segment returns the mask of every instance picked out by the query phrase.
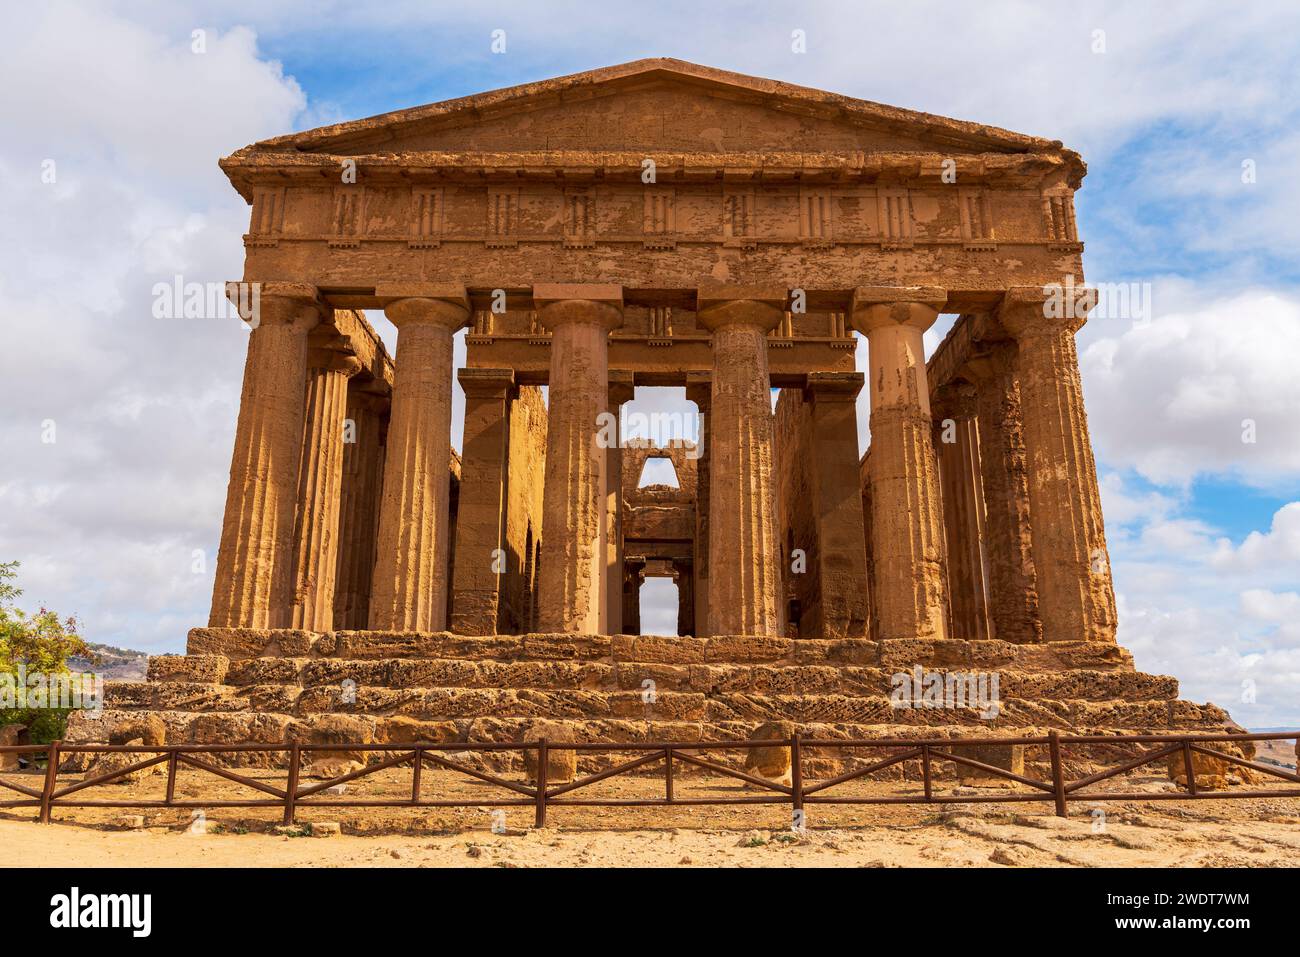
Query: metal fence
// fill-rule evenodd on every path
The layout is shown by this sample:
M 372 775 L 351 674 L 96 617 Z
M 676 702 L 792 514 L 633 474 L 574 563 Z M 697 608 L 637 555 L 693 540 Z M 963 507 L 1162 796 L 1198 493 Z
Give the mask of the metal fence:
M 56 808 L 282 808 L 284 824 L 293 824 L 298 807 L 400 808 L 533 807 L 536 827 L 546 826 L 548 808 L 788 804 L 796 813 L 813 804 L 936 804 L 1052 801 L 1057 815 L 1066 817 L 1069 802 L 1185 800 L 1300 797 L 1300 788 L 1203 790 L 1197 783 L 1194 756 L 1199 754 L 1300 785 L 1298 773 L 1211 749 L 1213 743 L 1296 740 L 1297 732 L 1200 734 L 1062 735 L 1053 731 L 1044 736 L 937 739 L 805 739 L 797 734 L 788 739 L 699 742 L 572 742 L 466 743 L 145 745 L 65 744 L 2 746 L 0 753 L 47 755 L 43 787 L 36 788 L 0 778 L 0 786 L 24 797 L 0 802 L 0 808 L 37 807 L 40 822 L 49 823 Z M 1181 753 L 1187 783 L 1185 792 L 1145 793 L 1088 790 L 1100 782 Z M 1051 779 L 1036 779 L 953 752 L 954 747 L 1015 745 L 1047 748 Z M 1026 786 L 1027 791 L 986 794 L 935 794 L 934 762 L 947 761 Z M 392 767 L 411 767 L 410 796 L 404 799 L 360 798 L 336 800 L 318 797 L 322 792 Z M 827 793 L 835 788 L 905 762 L 920 759 L 923 792 L 873 795 Z M 537 771 L 535 784 L 521 783 L 450 761 L 446 755 L 464 751 L 534 753 Z M 788 785 L 708 760 L 711 752 L 781 748 L 789 748 L 792 774 Z M 583 788 L 658 763 L 663 762 L 663 796 L 655 798 L 574 797 Z M 183 765 L 246 786 L 268 796 L 260 799 L 176 799 L 177 771 Z M 165 798 L 77 799 L 80 792 L 166 762 Z M 609 769 L 553 785 L 547 781 L 550 753 L 557 751 L 640 754 Z M 427 766 L 446 768 L 508 792 L 494 799 L 425 797 L 422 771 Z M 746 782 L 765 794 L 680 797 L 675 793 L 675 767 L 688 766 Z M 391 756 L 319 783 L 301 784 L 304 752 L 383 752 Z M 1154 745 L 1128 760 L 1072 781 L 1065 777 L 1062 754 L 1068 748 Z M 203 757 L 220 753 L 288 754 L 287 782 L 282 788 L 214 764 Z M 142 754 L 136 763 L 59 786 L 58 764 L 70 754 Z M 867 765 L 824 780 L 806 781 L 803 770 L 808 752 L 833 748 L 842 754 L 887 752 Z

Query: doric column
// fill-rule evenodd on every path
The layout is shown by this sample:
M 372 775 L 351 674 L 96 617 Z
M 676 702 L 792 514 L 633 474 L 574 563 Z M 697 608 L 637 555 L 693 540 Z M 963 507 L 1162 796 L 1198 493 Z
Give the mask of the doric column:
M 641 558 L 627 558 L 625 562 L 625 568 L 622 586 L 623 605 L 622 614 L 623 634 L 640 635 L 640 591 L 645 579 L 645 560 Z
M 257 310 L 252 319 L 233 455 L 215 577 L 209 626 L 264 629 L 288 624 L 292 599 L 293 551 L 298 472 L 303 431 L 308 333 L 321 321 L 322 309 L 315 287 L 303 283 L 261 283 Z
M 608 407 L 608 334 L 622 324 L 622 287 L 615 285 L 535 285 L 534 298 L 541 322 L 552 332 L 548 395 L 548 425 L 543 502 L 539 629 L 551 633 L 599 633 L 604 615 L 602 600 L 605 574 L 606 498 L 606 450 L 600 445 L 601 415 Z
M 686 398 L 697 406 L 698 416 L 697 459 L 696 512 L 693 572 L 694 635 L 699 637 L 709 636 L 708 610 L 710 474 L 709 459 L 709 417 L 711 393 L 711 375 L 707 373 L 687 372 Z
M 452 356 L 452 335 L 468 320 L 469 303 L 463 286 L 452 284 L 414 284 L 376 289 L 377 295 L 390 300 L 384 312 L 399 330 L 376 561 L 370 608 L 370 629 L 400 631 L 443 631 L 446 627 L 449 538 L 448 517 Z
M 379 504 L 382 488 L 384 441 L 390 402 L 389 397 L 377 390 L 375 383 L 358 386 L 355 378 L 348 394 L 347 420 L 353 424 L 344 445 L 342 489 L 340 500 L 339 541 L 334 607 L 334 628 L 338 630 L 363 630 L 368 626 L 371 585 L 375 562 Z
M 1020 394 L 1016 376 L 1016 345 L 1011 341 L 996 342 L 967 362 L 961 371 L 975 383 L 982 481 L 986 520 L 985 534 L 988 575 L 989 612 L 994 638 L 1015 643 L 1034 643 L 1042 640 L 1031 540 L 1030 507 Z
M 852 326 L 868 338 L 869 358 L 873 554 L 877 581 L 872 595 L 881 639 L 946 637 L 939 495 L 936 463 L 931 437 L 931 420 L 922 333 L 933 324 L 947 297 L 942 290 L 930 288 L 860 287 L 855 292 Z
M 623 586 L 623 561 L 624 557 L 622 525 L 623 499 L 621 434 L 616 431 L 615 438 L 606 448 L 606 545 L 605 552 L 606 570 L 604 584 L 605 619 L 602 624 L 602 634 L 622 634 Z M 621 406 L 633 399 L 635 392 L 633 374 L 627 370 L 609 373 L 608 409 L 617 430 L 621 421 Z
M 306 414 L 299 471 L 297 523 L 295 537 L 295 578 L 291 626 L 317 632 L 332 631 L 344 448 L 344 424 L 347 408 L 348 380 L 362 368 L 349 339 L 330 326 L 321 325 L 310 334 L 307 361 Z
M 1017 340 L 1019 380 L 1028 468 L 1032 546 L 1044 640 L 1051 641 L 1082 640 L 1115 641 L 1116 611 L 1093 454 L 1089 437 L 1074 338 L 1095 298 L 1093 290 L 1079 290 L 1078 297 L 1054 296 L 1041 287 L 1015 287 L 1008 289 L 997 315 L 1000 322 Z
M 677 632 L 679 636 L 694 635 L 695 619 L 694 585 L 693 562 L 678 560 L 674 562 L 674 577 L 678 590 L 678 611 Z
M 987 640 L 990 636 L 986 592 L 986 578 L 983 543 L 984 531 L 984 509 L 980 473 L 980 451 L 976 429 L 974 389 L 967 383 L 951 383 L 937 391 L 932 411 L 933 433 L 939 465 L 950 615 L 950 632 L 953 637 L 970 640 Z
M 773 424 L 767 352 L 767 333 L 781 321 L 787 292 L 783 288 L 723 286 L 699 290 L 698 325 L 711 331 L 713 353 L 709 434 L 711 463 L 710 516 L 709 634 L 714 635 L 779 635 L 778 593 L 781 586 L 776 538 L 772 456 Z
M 804 615 L 814 611 L 811 634 L 827 639 L 865 636 L 869 619 L 865 538 L 860 492 L 856 400 L 865 379 L 861 373 L 827 373 L 809 372 L 805 396 L 810 406 L 812 432 L 807 467 L 811 474 L 812 508 L 816 523 L 818 600 L 814 609 L 804 609 Z
M 452 632 L 467 635 L 490 635 L 498 633 L 503 565 L 493 559 L 507 555 L 506 526 L 507 479 L 510 438 L 510 404 L 516 393 L 514 374 L 510 369 L 462 368 L 457 374 L 465 396 L 464 428 L 461 461 L 461 483 L 456 532 Z

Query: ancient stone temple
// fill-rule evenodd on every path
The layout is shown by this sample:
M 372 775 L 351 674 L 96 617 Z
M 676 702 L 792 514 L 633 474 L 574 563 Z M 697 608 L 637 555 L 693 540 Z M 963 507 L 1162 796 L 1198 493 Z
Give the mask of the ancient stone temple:
M 220 165 L 251 209 L 244 274 L 231 293 L 254 307 L 209 626 L 191 631 L 187 656 L 154 658 L 149 684 L 110 688 L 109 716 L 156 710 L 176 740 L 286 740 L 328 726 L 361 740 L 502 740 L 548 718 L 588 738 L 743 738 L 765 720 L 790 720 L 817 738 L 1020 729 L 1221 729 L 1224 711 L 1179 700 L 1175 679 L 1138 673 L 1116 639 L 1116 609 L 1074 340 L 1090 306 L 1073 203 L 1086 165 L 1062 143 L 671 60 L 645 60 L 279 137 L 237 150 Z M 640 387 L 683 387 L 702 424 L 693 443 L 621 443 L 611 422 Z M 900 676 L 993 675 L 997 707 L 899 705 Z M 672 578 L 679 598 L 677 636 L 640 635 L 639 587 L 647 576 Z M 678 485 L 637 485 L 647 458 L 668 458 Z M 380 309 L 399 330 L 391 358 L 361 312 Z M 927 363 L 922 337 L 942 313 L 960 317 Z M 453 386 L 465 393 L 461 453 L 450 447 Z M 855 409 L 870 404 L 870 446 L 861 458 Z M 453 336 L 466 329 L 466 365 L 453 371 Z M 867 371 L 854 367 L 858 336 L 866 338 Z

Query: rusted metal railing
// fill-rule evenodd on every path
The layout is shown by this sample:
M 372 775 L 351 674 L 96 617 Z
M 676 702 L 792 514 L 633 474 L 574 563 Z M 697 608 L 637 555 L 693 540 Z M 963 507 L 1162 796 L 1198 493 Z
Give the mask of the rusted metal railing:
M 1197 786 L 1194 755 L 1198 753 L 1299 785 L 1298 773 L 1209 748 L 1216 743 L 1297 739 L 1297 732 L 1199 734 L 1063 735 L 1053 731 L 1044 736 L 931 739 L 803 739 L 798 733 L 787 739 L 698 742 L 566 742 L 362 744 L 228 744 L 138 745 L 66 744 L 0 746 L 0 753 L 47 755 L 41 790 L 0 777 L 0 787 L 24 796 L 0 802 L 0 808 L 36 807 L 41 823 L 50 823 L 54 808 L 282 808 L 284 824 L 293 824 L 300 808 L 326 807 L 389 808 L 533 807 L 535 826 L 544 827 L 549 808 L 788 804 L 800 815 L 809 804 L 936 804 L 1053 801 L 1056 815 L 1067 816 L 1069 802 L 1182 800 L 1300 797 L 1300 788 L 1205 791 Z M 1187 792 L 1144 793 L 1087 790 L 1092 785 L 1181 753 L 1187 782 Z M 952 751 L 953 746 L 1045 746 L 1049 756 L 1050 780 L 1035 779 Z M 935 794 L 933 764 L 944 760 L 1026 786 L 1027 791 L 991 794 Z M 656 763 L 664 762 L 664 794 L 657 798 L 565 797 L 589 786 Z M 921 764 L 922 794 L 827 794 L 828 790 L 918 758 Z M 706 753 L 784 747 L 791 752 L 791 783 L 787 785 L 707 759 Z M 321 799 L 321 792 L 405 764 L 413 769 L 408 798 Z M 536 753 L 537 769 L 535 784 L 520 783 L 450 760 L 446 755 L 465 751 Z M 80 792 L 165 762 L 165 796 L 161 799 L 128 798 L 116 800 L 74 798 Z M 247 786 L 268 796 L 255 799 L 176 799 L 176 780 L 181 765 Z M 1136 757 L 1072 781 L 1065 778 L 1063 748 L 1156 744 Z M 493 786 L 518 797 L 424 798 L 422 771 L 426 764 L 451 770 Z M 549 758 L 554 751 L 585 753 L 640 753 L 638 757 L 566 783 L 551 785 L 548 779 Z M 303 752 L 384 752 L 391 756 L 328 780 L 302 785 Z M 680 797 L 675 788 L 675 766 L 686 765 L 745 782 L 766 794 Z M 203 760 L 206 754 L 287 754 L 287 780 L 283 788 Z M 825 780 L 808 782 L 803 774 L 807 752 L 829 749 L 843 753 L 880 751 L 893 752 L 865 766 Z M 129 765 L 58 787 L 58 768 L 64 757 L 79 754 L 130 754 L 149 755 Z

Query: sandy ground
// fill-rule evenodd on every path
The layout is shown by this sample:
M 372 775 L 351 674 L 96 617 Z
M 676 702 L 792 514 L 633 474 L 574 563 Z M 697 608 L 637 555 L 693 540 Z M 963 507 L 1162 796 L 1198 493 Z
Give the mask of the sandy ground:
M 942 806 L 810 805 L 804 832 L 791 831 L 789 806 L 633 808 L 555 807 L 545 830 L 532 830 L 532 808 L 368 809 L 333 807 L 302 808 L 292 834 L 277 833 L 281 812 L 268 808 L 210 808 L 196 826 L 189 809 L 58 808 L 54 825 L 38 825 L 30 808 L 0 810 L 0 862 L 7 866 L 269 866 L 273 867 L 434 866 L 481 867 L 586 866 L 892 867 L 1139 866 L 1222 867 L 1300 866 L 1300 797 L 1224 801 L 1121 801 L 1072 804 L 1069 818 L 1055 818 L 1051 803 L 961 803 Z M 260 796 L 246 787 L 193 772 L 178 778 L 177 799 L 234 800 Z M 424 798 L 454 796 L 487 802 L 504 793 L 450 772 L 427 773 Z M 409 770 L 392 769 L 355 783 L 338 800 L 409 794 Z M 659 797 L 663 780 L 650 776 L 613 778 L 584 791 L 584 796 L 614 798 Z M 677 796 L 755 795 L 755 791 L 729 779 L 698 776 L 679 779 Z M 80 793 L 85 800 L 161 797 L 161 775 L 133 785 L 106 785 Z M 920 793 L 913 782 L 853 782 L 836 792 L 856 795 Z M 1169 795 L 1174 787 L 1161 777 L 1132 775 L 1111 786 L 1118 791 Z M 963 788 L 947 782 L 934 793 L 954 796 L 1028 792 Z M 326 838 L 309 836 L 312 822 L 339 822 L 343 834 Z M 122 816 L 141 814 L 144 827 L 125 830 Z M 282 785 L 283 772 L 246 772 Z M 27 774 L 10 778 L 30 785 Z

